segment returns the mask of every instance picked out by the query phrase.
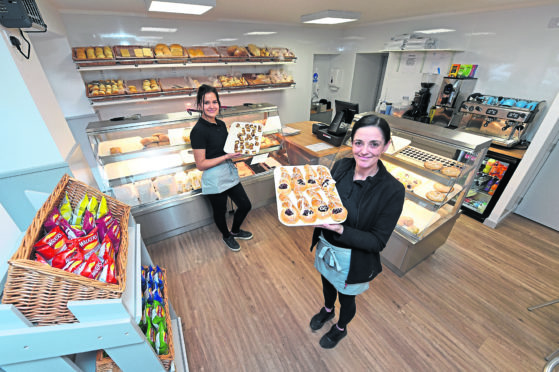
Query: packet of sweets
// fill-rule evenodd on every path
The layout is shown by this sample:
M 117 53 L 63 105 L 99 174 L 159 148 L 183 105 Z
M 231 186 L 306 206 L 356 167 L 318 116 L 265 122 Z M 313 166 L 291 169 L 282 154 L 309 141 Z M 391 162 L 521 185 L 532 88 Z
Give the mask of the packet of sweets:
M 95 221 L 94 215 L 88 210 L 86 210 L 83 217 L 82 228 L 87 234 L 96 226 Z
M 156 351 L 157 351 L 155 348 L 156 334 L 156 330 L 153 326 L 150 320 L 148 319 L 147 323 L 146 332 L 146 337 L 154 349 Z
M 103 196 L 101 201 L 99 205 L 97 210 L 96 219 L 99 219 L 105 216 L 109 211 L 107 203 L 105 196 Z
M 67 237 L 70 239 L 75 239 L 79 237 L 82 237 L 86 235 L 85 232 L 70 225 L 70 223 L 66 220 L 62 218 L 62 219 L 59 220 L 59 225 L 61 229 L 65 232 Z
M 40 254 L 47 261 L 51 261 L 54 256 L 61 250 L 66 247 L 67 237 L 58 225 L 47 234 L 37 242 L 34 245 L 36 252 Z
M 54 207 L 53 209 L 47 218 L 43 226 L 48 234 L 48 232 L 49 232 L 55 227 L 59 225 L 59 222 L 62 217 L 60 211 L 57 207 Z
M 167 330 L 161 327 L 158 331 L 156 336 L 155 349 L 158 355 L 165 355 L 169 353 L 168 336 Z
M 153 324 L 159 323 L 163 320 L 164 322 L 165 318 L 165 309 L 163 305 L 158 301 L 154 300 L 152 306 L 153 306 L 151 314 L 151 319 Z
M 107 283 L 113 284 L 117 284 L 117 281 L 115 275 L 115 264 L 113 259 L 112 258 L 108 258 L 103 264 L 102 270 L 100 274 L 99 275 L 98 280 Z
M 78 204 L 75 208 L 73 212 L 72 221 L 72 225 L 76 225 L 81 226 L 84 213 L 89 202 L 89 199 L 86 193 Z
M 71 222 L 70 221 L 72 217 L 72 208 L 68 197 L 67 192 L 66 192 L 59 209 L 63 218 L 69 222 Z
M 88 204 L 87 205 L 86 210 L 91 212 L 93 216 L 96 216 L 99 204 L 95 196 L 92 196 L 89 200 Z

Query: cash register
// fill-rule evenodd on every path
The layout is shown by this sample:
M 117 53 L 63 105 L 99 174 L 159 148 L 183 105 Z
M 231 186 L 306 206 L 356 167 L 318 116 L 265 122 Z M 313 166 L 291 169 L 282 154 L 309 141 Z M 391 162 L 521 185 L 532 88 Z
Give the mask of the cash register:
M 354 116 L 358 113 L 359 108 L 357 103 L 353 103 L 335 100 L 335 116 L 330 124 L 318 123 L 313 124 L 312 132 L 320 139 L 334 146 L 341 146 L 347 132 L 351 126 Z

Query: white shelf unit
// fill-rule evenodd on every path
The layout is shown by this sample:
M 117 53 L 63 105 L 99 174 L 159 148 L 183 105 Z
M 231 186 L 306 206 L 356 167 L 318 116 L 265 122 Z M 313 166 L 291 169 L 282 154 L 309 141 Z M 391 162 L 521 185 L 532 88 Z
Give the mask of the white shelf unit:
M 104 300 L 68 301 L 68 307 L 80 322 L 76 323 L 37 327 L 32 324 L 12 305 L 0 304 L 0 344 L 2 348 L 0 355 L 0 369 L 7 372 L 16 371 L 95 371 L 96 350 L 104 349 L 123 372 L 136 371 L 165 371 L 161 362 L 138 325 L 141 315 L 141 265 L 153 265 L 140 234 L 140 227 L 130 216 L 129 227 L 129 242 L 126 283 L 125 291 L 120 299 Z M 169 304 L 175 356 L 170 371 L 189 372 L 180 318 L 176 316 L 169 299 Z
M 180 68 L 193 68 L 216 67 L 239 66 L 268 66 L 279 65 L 294 64 L 294 61 L 273 61 L 269 62 L 225 62 L 203 63 L 205 62 L 195 63 L 188 62 L 180 63 L 152 64 L 122 65 L 96 66 L 89 66 L 85 67 L 75 66 L 80 72 L 110 70 L 123 70 L 146 69 Z

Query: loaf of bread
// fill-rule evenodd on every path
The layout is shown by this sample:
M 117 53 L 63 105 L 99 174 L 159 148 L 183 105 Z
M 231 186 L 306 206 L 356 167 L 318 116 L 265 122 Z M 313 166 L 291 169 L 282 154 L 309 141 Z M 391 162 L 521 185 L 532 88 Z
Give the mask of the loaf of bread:
M 170 52 L 172 56 L 178 57 L 182 57 L 183 55 L 183 49 L 181 45 L 177 44 L 171 44 L 170 47 Z

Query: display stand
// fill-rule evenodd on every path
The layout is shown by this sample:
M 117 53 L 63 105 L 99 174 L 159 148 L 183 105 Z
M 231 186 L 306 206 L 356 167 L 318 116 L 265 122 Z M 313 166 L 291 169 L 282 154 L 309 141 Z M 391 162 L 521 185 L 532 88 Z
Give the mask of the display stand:
M 34 326 L 12 305 L 0 304 L 0 343 L 2 347 L 0 354 L 0 368 L 6 372 L 17 371 L 95 371 L 95 352 L 100 349 L 104 349 L 122 371 L 165 371 L 161 362 L 138 325 L 141 318 L 141 265 L 152 265 L 151 259 L 141 238 L 139 225 L 130 216 L 129 227 L 129 242 L 126 283 L 125 291 L 120 299 L 102 300 L 68 301 L 68 307 L 78 320 L 78 323 L 47 326 Z M 169 301 L 175 351 L 175 359 L 171 366 L 170 371 L 188 371 L 188 367 L 180 319 L 176 315 Z

